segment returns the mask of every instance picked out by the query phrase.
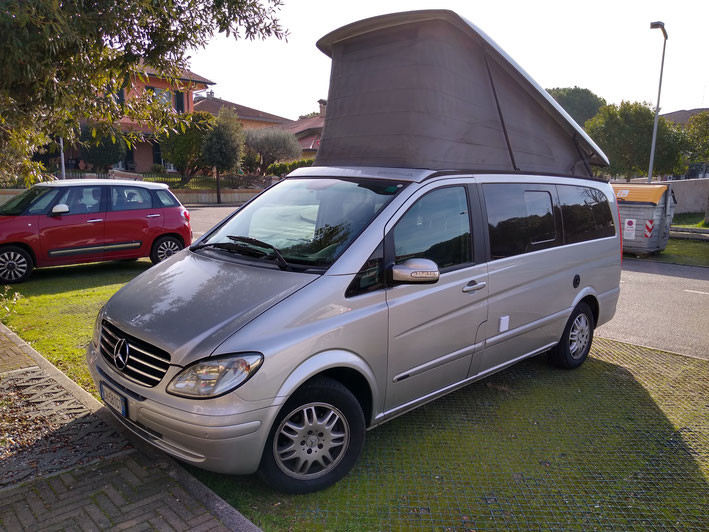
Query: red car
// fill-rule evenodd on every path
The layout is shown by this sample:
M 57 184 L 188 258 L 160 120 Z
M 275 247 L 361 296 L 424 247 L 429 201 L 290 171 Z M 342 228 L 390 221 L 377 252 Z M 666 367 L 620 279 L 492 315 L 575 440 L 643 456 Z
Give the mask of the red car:
M 18 283 L 27 279 L 35 267 L 41 267 L 112 260 L 131 259 L 148 256 L 156 263 L 190 245 L 192 240 L 189 213 L 164 184 L 112 180 L 65 180 L 38 184 L 0 206 L 0 283 Z

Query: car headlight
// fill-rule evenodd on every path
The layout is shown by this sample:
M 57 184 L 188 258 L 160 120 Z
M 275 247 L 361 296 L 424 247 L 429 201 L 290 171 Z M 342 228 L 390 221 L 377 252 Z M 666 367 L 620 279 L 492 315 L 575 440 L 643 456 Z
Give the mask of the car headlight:
M 174 377 L 167 387 L 167 392 L 179 396 L 191 398 L 213 398 L 228 393 L 244 383 L 256 372 L 263 362 L 263 355 L 256 353 L 245 353 L 215 357 L 199 361 L 187 367 Z
M 98 347 L 100 342 L 101 330 L 101 319 L 103 308 L 99 310 L 96 318 L 94 326 L 92 339 L 92 343 L 94 347 Z

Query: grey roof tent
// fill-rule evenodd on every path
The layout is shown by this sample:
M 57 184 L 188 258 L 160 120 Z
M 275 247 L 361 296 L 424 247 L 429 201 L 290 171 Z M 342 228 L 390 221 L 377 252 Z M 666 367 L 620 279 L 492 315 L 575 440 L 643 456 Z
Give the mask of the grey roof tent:
M 552 98 L 488 36 L 471 23 L 449 10 L 425 10 L 383 15 L 350 24 L 328 34 L 317 42 L 318 48 L 333 59 L 325 124 L 315 166 L 366 166 L 454 170 L 546 173 L 579 176 L 592 176 L 591 165 L 608 166 L 608 159 L 598 146 Z

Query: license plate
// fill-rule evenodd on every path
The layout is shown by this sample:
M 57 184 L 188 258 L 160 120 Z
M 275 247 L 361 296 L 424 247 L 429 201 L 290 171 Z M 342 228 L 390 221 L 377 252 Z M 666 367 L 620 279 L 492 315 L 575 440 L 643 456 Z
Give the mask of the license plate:
M 106 404 L 124 416 L 127 416 L 127 401 L 124 397 L 102 382 L 100 382 L 100 396 Z

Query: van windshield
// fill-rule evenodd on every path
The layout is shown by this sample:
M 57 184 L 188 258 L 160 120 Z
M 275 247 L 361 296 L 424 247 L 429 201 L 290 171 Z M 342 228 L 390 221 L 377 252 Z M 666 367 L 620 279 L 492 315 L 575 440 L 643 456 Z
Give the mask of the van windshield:
M 225 225 L 193 249 L 208 247 L 249 255 L 249 248 L 259 252 L 253 256 L 276 259 L 281 264 L 297 267 L 329 267 L 355 238 L 386 205 L 406 186 L 406 182 L 373 179 L 299 178 L 286 180 L 267 190 L 235 214 Z

